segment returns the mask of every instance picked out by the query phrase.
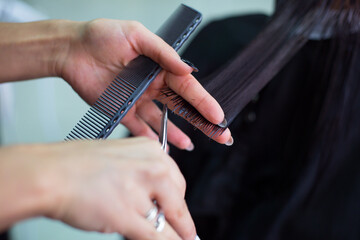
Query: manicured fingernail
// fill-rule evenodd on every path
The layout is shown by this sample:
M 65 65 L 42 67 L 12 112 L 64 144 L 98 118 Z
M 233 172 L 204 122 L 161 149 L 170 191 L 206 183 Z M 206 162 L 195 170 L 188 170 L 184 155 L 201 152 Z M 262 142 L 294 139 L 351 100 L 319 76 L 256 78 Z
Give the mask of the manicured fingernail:
M 196 235 L 195 240 L 201 240 L 198 235 L 197 237 Z
M 194 72 L 199 72 L 199 70 L 194 64 L 189 61 L 185 59 L 180 59 L 189 66 L 192 67 Z
M 185 149 L 190 152 L 194 150 L 194 148 L 195 148 L 193 143 L 192 143 Z
M 225 128 L 226 127 L 228 123 L 226 119 L 224 117 L 224 120 L 219 124 L 217 125 L 220 127 Z
M 229 141 L 226 143 L 224 144 L 227 146 L 232 146 L 234 142 L 234 140 L 232 136 Z

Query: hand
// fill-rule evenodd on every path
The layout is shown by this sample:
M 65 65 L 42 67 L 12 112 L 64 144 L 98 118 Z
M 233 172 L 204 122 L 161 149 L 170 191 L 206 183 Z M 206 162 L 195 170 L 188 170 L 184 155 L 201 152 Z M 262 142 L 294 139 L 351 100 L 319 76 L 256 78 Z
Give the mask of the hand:
M 194 224 L 184 201 L 185 187 L 185 181 L 174 161 L 160 149 L 160 143 L 144 138 L 129 139 L 113 141 L 76 141 L 64 143 L 47 145 L 37 145 L 5 148 L 1 149 L 0 176 L 0 206 L 7 206 L 0 213 L 0 230 L 4 225 L 4 221 L 12 220 L 17 221 L 27 217 L 38 215 L 45 215 L 84 230 L 112 233 L 119 233 L 131 239 L 183 239 L 194 240 L 196 235 Z M 153 200 L 157 201 L 168 222 L 163 232 L 159 233 L 155 230 L 154 225 L 145 219 L 145 215 L 153 206 Z
M 139 23 L 135 22 L 100 19 L 84 23 L 77 23 L 76 31 L 80 34 L 72 40 L 66 55 L 58 60 L 56 68 L 59 76 L 63 77 L 86 102 L 93 104 L 99 96 L 118 73 L 133 59 L 139 55 L 148 56 L 161 65 L 164 70 L 157 78 L 121 122 L 136 136 L 146 136 L 154 139 L 158 138 L 151 128 L 158 132 L 160 128 L 160 118 L 161 112 L 151 100 L 156 99 L 161 101 L 160 90 L 167 85 L 191 104 L 206 118 L 214 124 L 220 124 L 224 119 L 224 114 L 218 103 L 206 91 L 191 74 L 192 68 L 183 62 L 175 51 L 159 37 L 152 33 Z M 191 140 L 173 124 L 169 123 L 168 140 L 181 149 L 192 149 Z M 231 138 L 230 130 L 226 130 L 223 134 L 215 139 L 220 143 L 227 143 Z

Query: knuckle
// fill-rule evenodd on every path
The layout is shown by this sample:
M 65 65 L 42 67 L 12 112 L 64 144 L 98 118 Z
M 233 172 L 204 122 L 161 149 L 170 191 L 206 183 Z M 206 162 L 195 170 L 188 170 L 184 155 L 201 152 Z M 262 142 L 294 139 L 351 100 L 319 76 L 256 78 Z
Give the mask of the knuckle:
M 141 36 L 140 37 L 141 32 L 140 27 L 141 29 L 141 24 L 139 22 L 135 21 L 128 21 L 127 26 L 127 35 L 126 33 L 127 39 L 131 42 L 136 43 L 137 41 Z
M 166 164 L 160 161 L 156 161 L 156 162 L 151 163 L 151 168 L 148 169 L 148 173 L 149 177 L 154 178 L 166 178 L 168 174 L 168 168 Z
M 90 26 L 91 25 L 95 25 L 100 23 L 106 20 L 102 18 L 96 18 L 96 19 L 89 21 Z
M 194 105 L 195 108 L 197 108 L 203 105 L 207 106 L 207 97 L 205 96 L 203 96 L 199 99 L 198 100 Z
M 163 48 L 159 48 L 157 49 L 155 50 L 157 51 L 154 51 L 153 57 L 156 62 L 160 62 L 160 61 L 163 55 L 164 57 L 166 53 L 164 52 Z
M 95 31 L 104 26 L 103 24 L 104 24 L 110 21 L 109 19 L 101 18 L 97 18 L 93 20 L 92 20 L 87 23 L 88 29 L 88 30 L 93 31 Z
M 85 24 L 85 28 L 84 35 L 83 37 L 88 38 L 90 38 L 93 34 L 97 32 L 102 23 L 103 23 L 104 19 L 98 18 L 90 21 L 89 21 Z
M 128 23 L 128 27 L 130 39 L 131 38 L 135 40 L 138 39 L 139 35 L 142 33 L 144 28 L 145 28 L 140 22 L 136 21 L 129 21 Z
M 95 22 L 99 22 L 97 23 L 109 21 L 108 19 L 102 18 L 98 18 L 93 21 Z
M 190 78 L 184 78 L 181 82 L 179 87 L 179 91 L 180 95 L 182 95 L 188 91 L 191 87 L 192 86 L 192 82 Z
M 138 30 L 144 26 L 139 22 L 137 21 L 129 21 L 128 24 L 129 28 L 135 31 Z
M 169 170 L 161 175 L 158 175 L 158 179 L 156 183 L 158 187 L 158 188 L 162 193 L 166 193 L 170 194 L 170 192 L 173 196 L 176 195 L 174 198 L 179 198 L 180 194 L 178 186 L 172 179 L 169 173 Z
M 180 206 L 174 207 L 166 212 L 166 216 L 168 220 L 172 222 L 173 221 L 181 221 L 181 219 L 183 219 L 185 215 L 185 210 L 183 206 L 181 204 Z

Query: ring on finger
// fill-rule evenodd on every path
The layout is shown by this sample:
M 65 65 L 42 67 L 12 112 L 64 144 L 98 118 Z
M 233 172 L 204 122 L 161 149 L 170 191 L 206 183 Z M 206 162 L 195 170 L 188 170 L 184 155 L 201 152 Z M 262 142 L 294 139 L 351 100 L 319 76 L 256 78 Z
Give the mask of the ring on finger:
M 157 232 L 162 232 L 165 226 L 165 217 L 163 213 L 158 213 L 156 217 L 158 218 L 156 218 L 155 227 Z
M 157 217 L 158 213 L 158 208 L 155 206 L 149 210 L 146 215 L 146 220 L 150 221 L 150 222 L 154 220 Z

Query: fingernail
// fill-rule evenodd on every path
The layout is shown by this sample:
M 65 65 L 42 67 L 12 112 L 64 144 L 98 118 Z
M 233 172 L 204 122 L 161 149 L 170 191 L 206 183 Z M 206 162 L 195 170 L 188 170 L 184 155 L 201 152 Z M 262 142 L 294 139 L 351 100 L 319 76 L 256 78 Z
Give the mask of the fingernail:
M 198 235 L 195 237 L 195 240 L 201 240 Z
M 189 66 L 192 67 L 194 72 L 199 72 L 199 70 L 194 64 L 189 61 L 185 59 L 180 59 Z
M 193 143 L 191 141 L 191 144 L 185 149 L 190 152 L 194 150 L 194 148 L 195 148 Z
M 224 120 L 219 124 L 217 125 L 220 127 L 225 128 L 226 127 L 228 123 L 226 119 L 224 117 Z
M 226 143 L 224 144 L 227 146 L 232 146 L 234 142 L 234 140 L 232 136 L 229 141 Z

